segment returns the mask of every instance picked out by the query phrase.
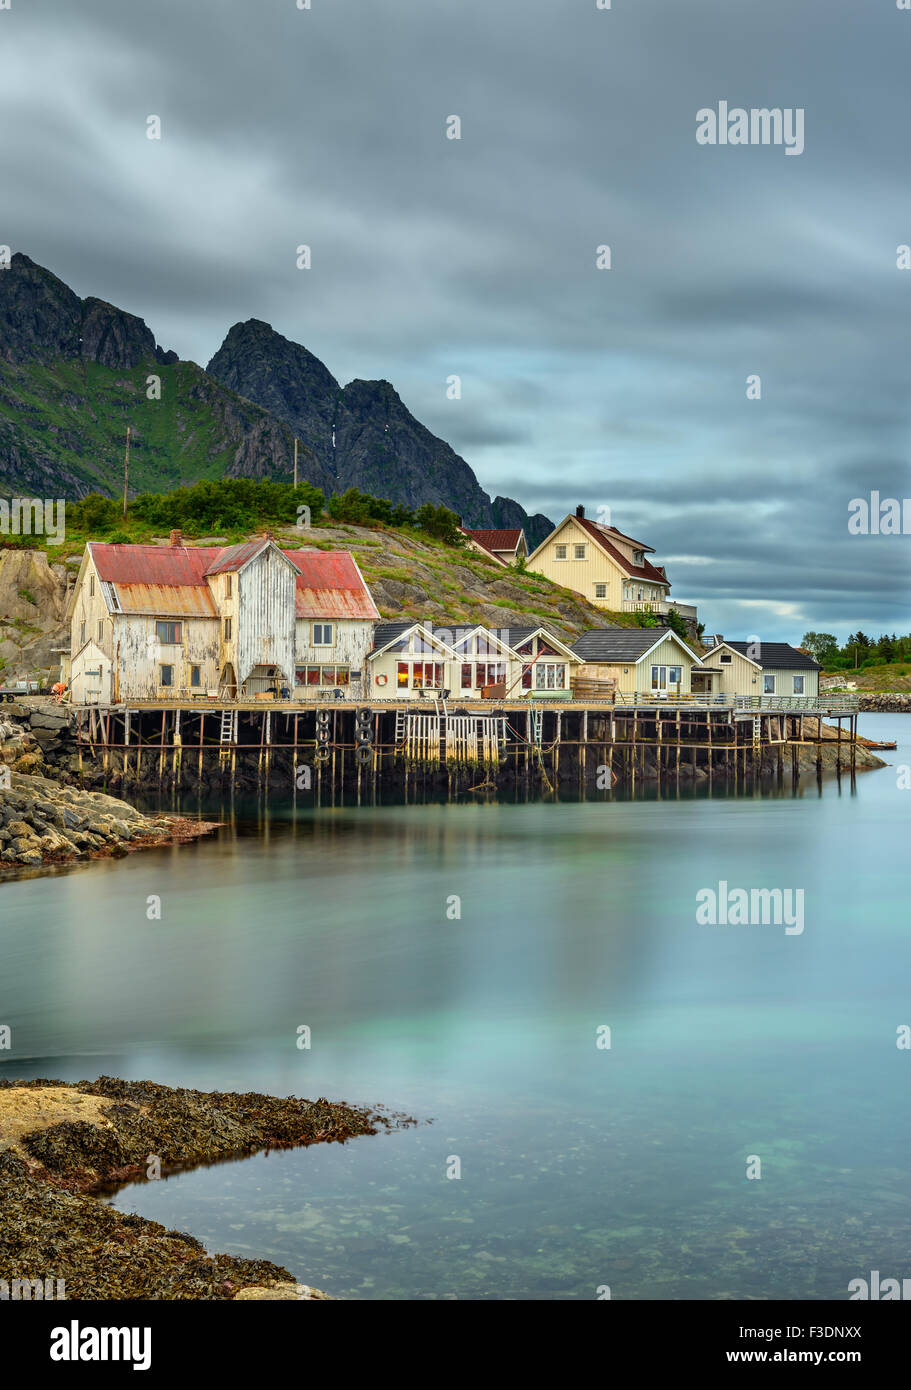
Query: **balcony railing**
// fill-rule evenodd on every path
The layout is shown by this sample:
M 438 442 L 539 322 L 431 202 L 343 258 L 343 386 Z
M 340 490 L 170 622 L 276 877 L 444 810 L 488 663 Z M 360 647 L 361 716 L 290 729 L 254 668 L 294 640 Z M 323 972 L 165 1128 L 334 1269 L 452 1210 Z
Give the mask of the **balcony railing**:
M 621 603 L 621 611 L 628 612 L 653 612 L 656 616 L 665 615 L 672 609 L 679 613 L 681 617 L 695 621 L 697 617 L 697 607 L 671 600 L 639 600 L 623 599 Z

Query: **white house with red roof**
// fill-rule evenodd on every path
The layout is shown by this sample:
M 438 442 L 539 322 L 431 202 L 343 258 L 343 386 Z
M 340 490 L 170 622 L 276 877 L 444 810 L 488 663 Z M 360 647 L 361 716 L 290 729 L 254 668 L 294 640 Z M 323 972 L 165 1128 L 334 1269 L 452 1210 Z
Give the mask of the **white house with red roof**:
M 517 560 L 528 556 L 528 547 L 523 529 L 477 529 L 473 530 L 460 526 L 459 529 L 471 548 L 505 566 L 513 565 Z
M 656 553 L 653 548 L 620 532 L 616 527 L 593 521 L 585 516 L 585 506 L 578 506 L 575 513 L 567 516 L 529 556 L 528 569 L 542 574 L 553 582 L 580 593 L 594 605 L 615 612 L 649 611 L 665 615 L 672 607 L 685 618 L 695 621 L 697 609 L 693 606 L 669 600 L 671 584 L 663 566 L 655 564 L 647 557 Z
M 70 688 L 73 704 L 213 698 L 305 698 L 339 689 L 356 694 L 361 688 L 378 612 L 355 560 L 349 553 L 281 549 L 270 535 L 230 547 L 185 546 L 180 532 L 172 532 L 168 546 L 88 543 L 66 613 L 71 626 Z

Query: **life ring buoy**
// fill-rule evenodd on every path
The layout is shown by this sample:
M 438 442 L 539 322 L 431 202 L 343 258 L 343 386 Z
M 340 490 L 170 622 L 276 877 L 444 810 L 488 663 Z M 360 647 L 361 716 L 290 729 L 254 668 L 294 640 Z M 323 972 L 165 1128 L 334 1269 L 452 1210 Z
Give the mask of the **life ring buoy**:
M 386 686 L 388 682 L 388 675 L 380 673 L 375 677 L 375 681 L 378 686 Z

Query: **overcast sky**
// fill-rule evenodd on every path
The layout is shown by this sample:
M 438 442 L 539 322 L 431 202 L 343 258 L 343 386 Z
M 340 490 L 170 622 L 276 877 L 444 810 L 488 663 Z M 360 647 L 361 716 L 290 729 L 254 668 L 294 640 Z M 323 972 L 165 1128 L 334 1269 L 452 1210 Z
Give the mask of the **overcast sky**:
M 162 345 L 205 365 L 233 322 L 257 316 L 317 354 L 343 383 L 355 377 L 391 379 L 411 411 L 468 459 L 484 486 L 558 518 L 578 503 L 610 507 L 613 523 L 656 548 L 679 600 L 697 602 L 710 631 L 797 641 L 805 630 L 910 630 L 909 536 L 848 537 L 848 501 L 860 495 L 908 496 L 911 271 L 897 270 L 896 247 L 911 241 L 908 128 L 911 15 L 885 0 L 621 0 L 605 11 L 592 0 L 312 0 L 308 11 L 291 0 L 16 0 L 0 17 L 0 240 L 50 268 L 81 294 L 100 296 L 144 317 Z M 697 145 L 697 110 L 732 105 L 804 109 L 805 148 Z M 446 399 L 446 377 L 462 377 L 462 400 Z M 312 247 L 312 269 L 296 269 L 297 245 Z M 596 269 L 597 246 L 610 245 L 612 269 Z M 761 376 L 761 400 L 747 400 L 747 376 Z M 161 141 L 146 139 L 148 116 L 161 117 Z M 450 115 L 461 118 L 461 140 L 445 138 Z

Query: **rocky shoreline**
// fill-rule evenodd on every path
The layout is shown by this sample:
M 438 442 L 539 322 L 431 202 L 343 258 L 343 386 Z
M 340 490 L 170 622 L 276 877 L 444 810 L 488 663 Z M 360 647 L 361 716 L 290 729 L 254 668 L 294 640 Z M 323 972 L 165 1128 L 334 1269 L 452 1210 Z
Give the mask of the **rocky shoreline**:
M 97 1199 L 113 1185 L 147 1177 L 154 1160 L 160 1173 L 270 1149 L 348 1140 L 413 1123 L 410 1119 L 321 1099 L 276 1098 L 256 1093 L 207 1093 L 101 1076 L 96 1082 L 64 1083 L 52 1080 L 0 1081 L 0 1279 L 38 1281 L 63 1280 L 67 1299 L 324 1299 L 329 1296 L 297 1281 L 289 1271 L 268 1261 L 208 1253 L 195 1237 L 134 1215 L 120 1213 Z
M 858 692 L 860 696 L 859 708 L 861 712 L 911 713 L 911 694 L 899 693 L 886 693 Z
M 125 802 L 97 791 L 85 791 L 41 777 L 11 772 L 8 787 L 0 786 L 0 878 L 5 871 L 52 866 L 82 860 L 121 857 L 135 850 L 196 839 L 217 829 L 217 823 L 191 820 L 173 815 L 146 816 Z
M 28 712 L 30 726 L 19 725 L 0 714 L 0 877 L 15 870 L 34 869 L 88 859 L 120 857 L 135 850 L 196 839 L 217 829 L 217 823 L 194 820 L 174 815 L 146 816 L 124 801 L 97 791 L 69 784 L 69 775 L 48 762 L 48 756 L 64 746 L 69 723 L 67 714 L 37 709 Z

